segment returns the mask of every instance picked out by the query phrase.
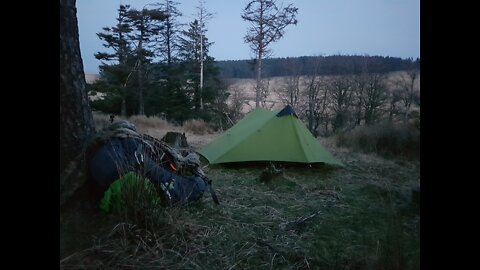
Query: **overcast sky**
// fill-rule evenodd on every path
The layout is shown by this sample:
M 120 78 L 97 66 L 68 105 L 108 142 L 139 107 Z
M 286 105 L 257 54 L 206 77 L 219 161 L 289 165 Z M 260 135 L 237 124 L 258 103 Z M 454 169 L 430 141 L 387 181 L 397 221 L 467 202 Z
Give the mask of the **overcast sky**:
M 287 26 L 285 37 L 272 45 L 273 57 L 324 55 L 340 54 L 345 55 L 374 55 L 407 58 L 415 58 L 420 57 L 420 0 L 290 0 L 283 3 L 293 3 L 298 9 L 298 26 Z M 249 1 L 245 0 L 206 0 L 205 7 L 209 12 L 214 13 L 214 17 L 208 22 L 208 29 L 207 36 L 213 44 L 210 49 L 210 55 L 217 60 L 229 60 L 250 59 L 252 55 L 248 44 L 244 43 L 243 38 L 247 31 L 248 23 L 240 18 L 243 9 Z M 98 73 L 99 61 L 95 59 L 94 54 L 99 51 L 106 51 L 96 33 L 100 32 L 102 27 L 114 26 L 116 22 L 117 10 L 120 4 L 128 4 L 138 9 L 149 3 L 162 2 L 162 0 L 77 0 L 77 14 L 81 53 L 84 65 L 85 73 Z M 196 12 L 197 0 L 179 0 L 178 8 L 183 14 L 182 22 L 188 23 Z

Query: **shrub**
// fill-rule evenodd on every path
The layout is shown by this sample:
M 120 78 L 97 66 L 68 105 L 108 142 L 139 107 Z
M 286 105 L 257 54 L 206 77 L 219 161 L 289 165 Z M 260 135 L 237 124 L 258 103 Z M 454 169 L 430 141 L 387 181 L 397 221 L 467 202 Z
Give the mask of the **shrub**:
M 420 131 L 413 126 L 402 124 L 392 124 L 387 123 L 373 126 L 364 126 L 358 127 L 350 131 L 339 134 L 337 138 L 337 146 L 345 146 L 353 149 L 357 151 L 361 151 L 367 153 L 376 153 L 385 157 L 400 157 L 408 159 L 418 159 L 420 154 Z

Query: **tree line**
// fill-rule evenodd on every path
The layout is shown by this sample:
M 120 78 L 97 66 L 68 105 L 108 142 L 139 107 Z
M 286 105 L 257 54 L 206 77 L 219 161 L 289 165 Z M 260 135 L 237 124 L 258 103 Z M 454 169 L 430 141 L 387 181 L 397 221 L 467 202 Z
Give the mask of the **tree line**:
M 292 75 L 283 77 L 280 86 L 269 90 L 276 93 L 282 103 L 291 105 L 313 134 L 321 133 L 325 136 L 349 130 L 361 125 L 374 125 L 381 122 L 395 122 L 408 123 L 412 121 L 419 124 L 419 114 L 420 102 L 420 69 L 414 66 L 395 74 L 382 73 L 377 70 L 377 65 L 375 61 L 365 61 L 360 72 L 343 75 L 321 75 L 319 71 L 322 65 L 318 58 L 311 58 L 311 65 L 315 68 L 311 74 L 304 75 L 300 72 L 302 65 L 291 65 L 289 70 Z
M 382 56 L 356 55 L 334 55 L 330 56 L 306 56 L 296 57 L 268 58 L 263 60 L 263 70 L 265 77 L 290 76 L 294 75 L 291 70 L 290 65 L 300 66 L 300 75 L 339 75 L 358 74 L 363 72 L 363 66 L 368 62 L 370 66 L 370 71 L 377 73 L 384 73 L 403 70 L 420 69 L 420 58 L 415 59 L 409 58 L 403 59 L 398 57 Z M 224 60 L 215 62 L 219 70 L 220 76 L 224 78 L 254 78 L 255 74 L 254 65 L 256 60 Z M 314 63 L 320 63 L 317 67 Z
M 227 96 L 226 85 L 220 80 L 218 68 L 214 64 L 216 60 L 208 54 L 211 43 L 206 35 L 207 30 L 206 25 L 211 15 L 205 8 L 203 1 L 198 5 L 196 17 L 187 25 L 179 24 L 179 17 L 183 15 L 178 8 L 178 2 L 166 0 L 161 3 L 145 5 L 142 9 L 135 9 L 128 5 L 120 5 L 116 24 L 111 27 L 105 27 L 97 34 L 108 52 L 99 52 L 94 55 L 100 62 L 100 79 L 87 87 L 90 94 L 102 93 L 104 98 L 92 101 L 93 109 L 125 116 L 136 114 L 149 116 L 154 115 L 163 116 L 172 121 L 179 122 L 195 117 L 209 121 L 222 116 Z
M 182 122 L 193 117 L 221 123 L 227 110 L 226 101 L 228 96 L 227 87 L 221 77 L 219 68 L 213 57 L 209 56 L 209 48 L 212 43 L 208 41 L 206 24 L 213 15 L 205 9 L 203 1 L 197 8 L 198 13 L 186 28 L 177 21 L 182 14 L 177 7 L 179 3 L 171 0 L 166 0 L 160 3 L 148 4 L 139 10 L 126 5 L 120 5 L 116 26 L 103 28 L 97 35 L 111 52 L 99 52 L 94 55 L 103 62 L 100 66 L 100 80 L 89 87 L 90 94 L 103 93 L 103 98 L 92 102 L 92 107 L 102 111 L 128 116 L 133 114 L 146 115 L 161 115 L 172 121 Z M 275 0 L 251 0 L 241 14 L 242 19 L 250 23 L 243 41 L 248 44 L 255 55 L 253 67 L 256 79 L 256 107 L 260 105 L 260 97 L 265 90 L 264 78 L 265 74 L 262 68 L 262 61 L 271 55 L 270 44 L 279 40 L 283 35 L 287 26 L 296 24 L 297 8 L 290 4 L 285 7 Z

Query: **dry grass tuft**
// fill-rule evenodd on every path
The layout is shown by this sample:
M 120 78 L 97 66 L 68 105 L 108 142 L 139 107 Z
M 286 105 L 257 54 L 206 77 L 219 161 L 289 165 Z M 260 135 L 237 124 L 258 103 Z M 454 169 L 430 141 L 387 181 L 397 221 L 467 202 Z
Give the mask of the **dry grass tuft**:
M 193 119 L 191 120 L 185 121 L 183 125 L 183 129 L 188 132 L 190 132 L 194 134 L 201 135 L 209 134 L 213 133 L 213 131 L 204 120 L 200 119 Z
M 109 115 L 101 112 L 96 111 L 92 111 L 93 120 L 95 125 L 95 129 L 97 132 L 103 129 L 108 126 L 110 122 Z
M 342 134 L 339 134 L 337 138 L 337 145 L 351 148 L 357 151 L 361 151 L 367 153 L 376 153 L 388 158 L 397 157 L 409 159 L 418 159 L 420 154 L 420 131 L 413 126 L 401 124 L 390 124 L 386 123 L 373 126 L 361 126 Z
M 161 139 L 169 131 L 182 133 L 187 132 L 187 137 L 188 143 L 195 147 L 200 147 L 205 145 L 218 135 L 214 133 L 207 123 L 202 120 L 192 120 L 185 122 L 183 126 L 177 126 L 159 117 L 150 117 L 135 115 L 127 119 L 134 124 L 139 132 L 147 134 L 159 139 Z M 106 127 L 110 124 L 110 115 L 104 113 L 93 111 L 93 117 L 97 131 L 99 131 Z M 115 120 L 127 120 L 124 118 L 119 116 L 115 116 Z
M 166 120 L 162 118 L 154 116 L 149 117 L 145 116 L 138 115 L 134 115 L 128 118 L 128 120 L 134 124 L 139 130 L 153 129 L 162 130 L 169 129 L 173 129 L 174 127 L 173 125 Z

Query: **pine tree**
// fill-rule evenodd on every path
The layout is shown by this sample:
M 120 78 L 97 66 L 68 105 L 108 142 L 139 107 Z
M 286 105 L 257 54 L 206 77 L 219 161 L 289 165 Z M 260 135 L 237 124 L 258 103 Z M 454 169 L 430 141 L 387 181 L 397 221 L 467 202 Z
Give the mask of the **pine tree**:
M 203 110 L 203 98 L 202 94 L 204 74 L 204 64 L 205 60 L 208 56 L 208 52 L 209 48 L 212 43 L 208 42 L 208 38 L 204 34 L 205 30 L 202 31 L 201 23 L 196 19 L 188 25 L 191 27 L 186 31 L 182 31 L 182 37 L 180 38 L 179 49 L 179 57 L 184 63 L 188 79 L 187 84 L 188 82 L 189 89 L 193 89 L 193 95 L 195 110 L 198 111 Z
M 136 61 L 135 65 L 137 73 L 138 84 L 137 88 L 138 100 L 138 106 L 139 104 L 138 113 L 140 115 L 145 115 L 144 88 L 144 72 L 145 70 L 144 65 L 150 63 L 151 58 L 155 55 L 153 44 L 160 32 L 161 28 L 158 22 L 165 20 L 168 17 L 159 9 L 153 9 L 149 10 L 144 7 L 142 10 L 130 9 L 127 13 L 127 17 L 132 29 L 128 34 L 129 41 L 132 43 L 135 48 L 135 55 Z
M 104 41 L 103 46 L 114 51 L 112 52 L 97 52 L 95 55 L 96 59 L 101 60 L 100 70 L 101 80 L 94 83 L 92 87 L 97 91 L 121 98 L 121 104 L 120 115 L 127 116 L 127 104 L 126 100 L 129 93 L 129 85 L 131 81 L 131 77 L 134 71 L 134 63 L 132 63 L 132 51 L 127 35 L 132 31 L 132 27 L 129 22 L 127 15 L 130 5 L 120 5 L 118 11 L 117 24 L 113 27 L 103 27 L 103 32 L 97 33 L 97 36 Z
M 134 88 L 138 102 L 138 108 L 136 112 L 141 115 L 145 114 L 144 89 L 146 83 L 145 78 L 146 65 L 150 63 L 151 59 L 155 56 L 155 50 L 154 43 L 160 31 L 160 25 L 158 22 L 165 19 L 165 15 L 160 9 L 146 9 L 145 7 L 140 11 L 130 7 L 129 5 L 120 5 L 116 27 L 104 27 L 102 32 L 97 34 L 100 39 L 104 41 L 104 46 L 114 51 L 109 53 L 103 52 L 99 52 L 95 54 L 96 58 L 103 61 L 100 67 L 101 73 L 101 80 L 93 85 L 93 89 L 121 98 L 121 114 L 126 116 L 128 106 L 127 99 L 131 94 Z M 133 87 L 135 75 L 137 78 L 137 85 Z

